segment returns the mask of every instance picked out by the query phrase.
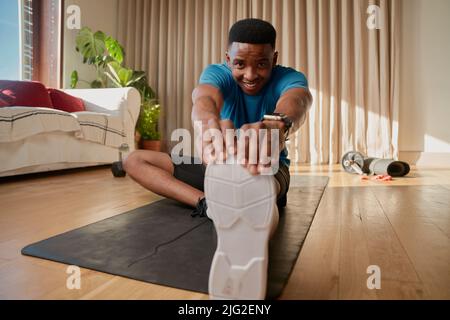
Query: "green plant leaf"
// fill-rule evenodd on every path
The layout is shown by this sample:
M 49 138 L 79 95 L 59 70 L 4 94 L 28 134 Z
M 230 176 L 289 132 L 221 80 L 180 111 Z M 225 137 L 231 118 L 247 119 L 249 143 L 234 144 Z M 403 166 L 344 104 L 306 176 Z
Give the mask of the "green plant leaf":
M 145 72 L 141 71 L 134 71 L 130 70 L 132 71 L 132 75 L 131 78 L 126 84 L 127 88 L 129 86 L 132 86 L 138 82 L 145 77 Z
M 124 52 L 123 48 L 117 40 L 109 36 L 105 39 L 105 41 L 106 49 L 111 57 L 120 64 L 122 64 L 124 57 Z
M 111 79 L 116 86 L 124 87 L 129 86 L 131 82 L 132 83 L 134 71 L 131 69 L 125 68 L 121 66 L 118 62 L 115 61 L 108 63 L 108 71 L 106 72 L 107 76 Z
M 94 33 L 87 27 L 83 27 L 79 32 L 76 38 L 76 46 L 78 50 L 82 55 L 84 60 L 94 62 L 96 57 L 104 55 L 106 50 L 105 41 L 105 35 L 102 31 L 98 31 Z
M 76 88 L 76 87 L 78 83 L 78 73 L 75 69 L 71 74 L 71 82 L 70 86 L 72 89 Z
M 143 99 L 147 100 L 151 100 L 156 98 L 156 94 L 150 86 L 146 85 L 145 86 L 144 85 L 140 91 L 143 98 Z
M 106 56 L 102 56 L 101 60 L 101 64 L 104 68 L 105 67 L 109 64 L 108 63 L 115 61 L 114 58 L 108 55 Z
M 103 86 L 103 84 L 101 80 L 95 79 L 97 80 L 92 81 L 91 84 L 91 88 L 102 88 Z
M 126 87 L 130 81 L 131 78 L 133 74 L 133 70 L 121 67 L 118 72 L 119 77 L 121 85 L 124 87 Z
M 115 87 L 122 87 L 121 85 L 116 79 L 110 72 L 105 72 L 106 75 L 111 81 Z
M 113 82 L 116 87 L 123 87 L 119 74 L 121 67 L 119 63 L 115 61 L 108 63 L 108 71 L 104 72 L 107 76 Z
M 96 60 L 97 56 L 93 56 L 95 57 L 85 58 L 85 62 L 83 63 L 86 63 L 90 65 L 92 65 L 96 64 Z
M 92 88 L 99 88 L 108 86 L 123 87 L 134 87 L 141 93 L 141 101 L 146 104 L 150 103 L 154 104 L 156 103 L 152 100 L 156 98 L 156 94 L 148 84 L 146 73 L 142 71 L 138 71 L 121 66 L 125 57 L 125 53 L 123 48 L 117 40 L 101 31 L 93 33 L 89 27 L 83 27 L 79 32 L 76 38 L 76 51 L 81 54 L 83 63 L 95 66 L 96 70 L 97 79 L 89 83 Z M 73 83 L 76 87 L 76 83 L 84 80 L 78 80 L 78 73 L 75 78 L 71 79 Z
M 142 103 L 140 115 L 138 119 L 137 126 L 137 130 L 141 135 L 143 139 L 154 140 L 160 140 L 160 134 L 158 126 L 159 119 L 160 113 L 160 106 L 155 98 L 154 100 L 149 100 Z

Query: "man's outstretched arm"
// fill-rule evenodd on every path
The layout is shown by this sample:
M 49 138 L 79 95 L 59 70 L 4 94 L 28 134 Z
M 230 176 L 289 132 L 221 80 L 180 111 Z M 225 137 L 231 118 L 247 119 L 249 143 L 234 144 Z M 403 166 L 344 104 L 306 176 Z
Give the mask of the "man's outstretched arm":
M 288 116 L 293 122 L 292 129 L 291 127 L 290 134 L 291 134 L 297 131 L 306 120 L 306 115 L 311 106 L 312 102 L 312 97 L 308 89 L 300 88 L 293 88 L 286 91 L 280 98 L 277 103 L 276 107 L 275 112 L 282 113 Z
M 312 102 L 312 97 L 308 89 L 298 88 L 293 88 L 288 90 L 282 95 L 278 101 L 274 112 L 278 113 L 282 113 L 289 117 L 292 122 L 292 126 L 289 132 L 289 136 L 298 130 L 305 121 L 307 113 L 311 106 Z M 279 149 L 281 150 L 285 148 L 285 136 L 281 133 L 285 131 L 284 123 L 276 121 L 264 120 L 263 122 L 266 127 L 273 129 L 280 129 L 280 136 Z
M 219 89 L 213 86 L 205 84 L 197 85 L 192 94 L 193 107 L 191 117 L 192 122 L 201 121 L 206 123 L 211 119 L 215 120 L 219 123 L 220 115 L 220 111 L 223 104 L 223 99 L 222 94 Z
M 209 156 L 212 155 L 215 157 L 226 157 L 226 148 L 233 145 L 233 141 L 223 141 L 224 143 L 220 145 L 216 139 L 211 139 L 209 135 L 204 136 L 206 131 L 209 129 L 216 129 L 222 132 L 222 139 L 225 140 L 225 130 L 234 128 L 233 123 L 229 120 L 220 120 L 220 111 L 223 105 L 223 97 L 221 91 L 215 87 L 210 85 L 203 84 L 196 87 L 192 94 L 193 106 L 191 117 L 192 122 L 196 132 L 201 132 L 202 136 L 196 137 L 196 146 L 197 152 L 201 152 L 200 157 L 206 165 L 210 160 Z M 201 124 L 201 130 L 195 127 Z

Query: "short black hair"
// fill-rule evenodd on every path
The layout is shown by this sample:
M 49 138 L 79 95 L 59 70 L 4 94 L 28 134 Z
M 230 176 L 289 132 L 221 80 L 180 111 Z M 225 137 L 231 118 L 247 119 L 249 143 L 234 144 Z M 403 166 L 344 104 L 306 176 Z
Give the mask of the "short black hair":
M 276 35 L 276 31 L 274 27 L 268 22 L 263 20 L 250 18 L 238 21 L 230 28 L 228 39 L 228 45 L 230 45 L 234 42 L 248 43 L 253 44 L 270 44 L 272 48 L 275 48 Z

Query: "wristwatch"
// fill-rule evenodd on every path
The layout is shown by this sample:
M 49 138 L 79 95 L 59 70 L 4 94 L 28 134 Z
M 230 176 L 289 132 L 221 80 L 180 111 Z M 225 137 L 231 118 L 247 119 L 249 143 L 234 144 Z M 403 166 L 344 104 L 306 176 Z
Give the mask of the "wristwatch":
M 274 121 L 280 121 L 284 122 L 284 132 L 285 140 L 288 140 L 290 129 L 292 128 L 293 122 L 288 116 L 282 113 L 278 113 L 274 112 L 275 113 L 272 113 L 264 115 L 263 120 Z

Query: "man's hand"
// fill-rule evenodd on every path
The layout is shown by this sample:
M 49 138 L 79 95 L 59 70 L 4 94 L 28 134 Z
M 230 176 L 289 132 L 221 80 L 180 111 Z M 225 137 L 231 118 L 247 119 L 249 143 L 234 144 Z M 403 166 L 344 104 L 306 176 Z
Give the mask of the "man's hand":
M 279 158 L 279 153 L 284 147 L 284 123 L 280 121 L 267 121 L 257 122 L 243 125 L 240 129 L 238 143 L 238 160 L 252 175 L 256 175 L 270 171 L 271 165 L 278 164 Z M 278 141 L 273 141 L 271 140 L 278 136 Z
M 216 118 L 212 118 L 206 121 L 198 122 L 198 125 L 201 125 L 201 134 L 198 138 L 197 146 L 201 146 L 201 149 L 197 148 L 198 151 L 203 163 L 208 164 L 213 161 L 224 162 L 226 161 L 228 154 L 236 154 L 236 144 L 234 132 L 234 126 L 232 120 L 219 120 Z
M 279 149 L 280 151 L 284 149 L 286 140 L 285 133 L 286 128 L 285 127 L 285 123 L 281 121 L 264 120 L 263 123 L 269 131 L 270 130 L 278 130 L 279 134 L 278 133 L 279 141 Z

